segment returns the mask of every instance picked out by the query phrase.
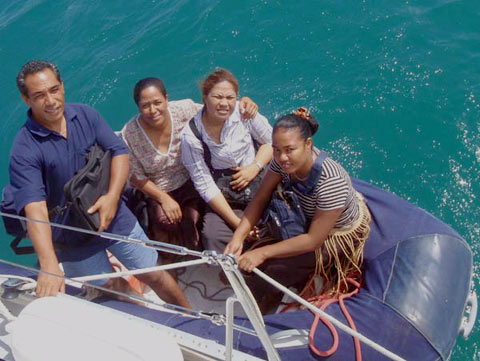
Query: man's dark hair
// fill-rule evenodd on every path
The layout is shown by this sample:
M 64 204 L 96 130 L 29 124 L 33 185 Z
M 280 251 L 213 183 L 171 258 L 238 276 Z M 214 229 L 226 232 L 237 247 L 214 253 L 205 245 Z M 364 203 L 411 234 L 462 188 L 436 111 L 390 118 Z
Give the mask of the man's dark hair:
M 27 88 L 25 84 L 25 78 L 29 75 L 37 73 L 46 69 L 50 69 L 55 75 L 58 81 L 62 83 L 60 72 L 57 66 L 51 62 L 38 60 L 30 60 L 23 66 L 17 76 L 16 80 L 17 86 L 19 90 L 23 95 L 28 96 L 28 92 Z

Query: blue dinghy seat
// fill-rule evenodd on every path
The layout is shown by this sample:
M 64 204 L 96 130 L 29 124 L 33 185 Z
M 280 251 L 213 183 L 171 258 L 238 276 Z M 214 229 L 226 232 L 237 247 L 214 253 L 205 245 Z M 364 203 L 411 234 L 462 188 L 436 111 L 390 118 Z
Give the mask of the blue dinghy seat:
M 473 258 L 469 247 L 464 240 L 447 235 L 434 234 L 419 236 L 403 241 L 397 245 L 391 274 L 383 296 L 383 301 L 401 314 L 424 336 L 441 356 L 444 361 L 448 359 L 456 340 L 470 286 L 473 264 Z
M 380 345 L 407 360 L 430 361 L 445 361 L 449 359 L 456 341 L 470 286 L 473 270 L 473 257 L 469 246 L 453 229 L 430 214 L 393 194 L 356 179 L 352 179 L 355 189 L 364 195 L 372 215 L 371 232 L 364 249 L 363 282 L 358 294 L 345 300 L 345 304 L 356 325 L 358 332 Z M 108 299 L 98 302 L 108 306 L 221 344 L 225 344 L 225 328 L 208 321 L 146 308 L 135 304 Z M 339 339 L 337 351 L 329 357 L 318 357 L 308 346 L 308 337 L 298 337 L 300 342 L 282 346 L 278 351 L 282 360 L 297 361 L 311 360 L 356 361 L 353 338 L 337 328 Z M 314 317 L 309 310 L 299 310 L 294 312 L 266 315 L 264 319 L 267 332 L 272 335 L 291 330 L 300 330 L 302 335 L 311 328 Z M 234 330 L 234 348 L 255 356 L 265 359 L 266 353 L 257 337 Z M 319 323 L 313 340 L 317 349 L 326 350 L 332 346 L 332 337 L 329 330 L 323 323 Z M 362 343 L 361 347 L 363 360 L 386 361 L 390 359 Z M 346 320 L 338 304 L 331 304 L 326 312 L 345 324 Z M 235 324 L 252 329 L 251 324 L 246 318 L 236 317 Z

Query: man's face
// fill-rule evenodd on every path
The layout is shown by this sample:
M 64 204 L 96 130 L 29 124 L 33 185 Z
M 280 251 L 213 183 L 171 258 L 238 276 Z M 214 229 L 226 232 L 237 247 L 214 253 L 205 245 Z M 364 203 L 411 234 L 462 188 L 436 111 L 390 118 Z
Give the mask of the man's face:
M 48 128 L 54 127 L 60 123 L 64 116 L 64 104 L 65 100 L 63 83 L 58 80 L 53 71 L 47 68 L 39 72 L 28 75 L 25 79 L 25 83 L 27 90 L 27 94 L 26 96 L 22 94 L 22 98 L 25 102 L 32 110 L 33 118 L 40 124 Z

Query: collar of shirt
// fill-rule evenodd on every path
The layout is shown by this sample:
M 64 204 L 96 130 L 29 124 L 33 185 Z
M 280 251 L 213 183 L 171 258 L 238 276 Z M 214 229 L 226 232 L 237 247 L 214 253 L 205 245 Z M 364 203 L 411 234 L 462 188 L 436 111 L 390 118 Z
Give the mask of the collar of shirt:
M 27 118 L 26 127 L 31 133 L 42 137 L 46 137 L 50 135 L 58 135 L 58 133 L 54 131 L 48 129 L 41 125 L 33 119 L 31 108 L 27 112 Z M 64 115 L 67 122 L 72 121 L 77 115 L 76 110 L 68 104 L 65 104 L 64 111 Z
M 225 121 L 220 134 L 220 142 L 222 145 L 225 141 L 225 136 L 230 128 L 234 127 L 234 124 L 242 121 L 239 106 L 239 101 L 237 101 L 235 107 L 234 111 L 232 113 Z M 211 144 L 215 146 L 219 146 L 219 144 L 215 143 L 208 135 L 202 121 L 202 115 L 205 110 L 205 105 L 197 114 L 194 121 L 202 134 L 206 135 L 203 137 L 207 144 Z

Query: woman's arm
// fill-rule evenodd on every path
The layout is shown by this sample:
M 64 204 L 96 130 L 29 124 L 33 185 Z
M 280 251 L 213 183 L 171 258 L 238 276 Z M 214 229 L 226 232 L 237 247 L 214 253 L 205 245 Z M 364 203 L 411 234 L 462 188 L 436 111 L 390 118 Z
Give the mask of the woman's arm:
M 310 226 L 308 232 L 289 239 L 278 242 L 274 244 L 261 247 L 245 253 L 239 259 L 239 267 L 243 270 L 249 272 L 271 258 L 282 258 L 291 257 L 310 252 L 312 252 L 321 247 L 323 243 L 333 228 L 336 221 L 344 209 L 342 208 L 327 211 L 317 210 Z
M 236 230 L 240 222 L 240 218 L 236 215 L 231 207 L 226 200 L 222 193 L 218 193 L 217 195 L 208 202 L 208 204 L 217 214 L 221 216 L 224 221 L 231 227 Z
M 281 180 L 281 176 L 278 174 L 268 170 L 259 188 L 254 197 L 245 210 L 243 216 L 239 225 L 235 231 L 231 240 L 225 249 L 224 254 L 232 253 L 237 257 L 240 256 L 243 246 L 244 241 L 253 227 L 261 217 L 265 208 L 270 201 L 273 192 Z
M 182 134 L 182 161 L 189 173 L 192 181 L 197 191 L 204 200 L 214 211 L 222 217 L 228 225 L 235 229 L 240 222 L 240 218 L 235 213 L 228 203 L 213 179 L 209 169 L 206 164 L 204 157 L 204 153 L 203 146 L 190 129 L 186 128 Z
M 247 166 L 240 167 L 236 167 L 232 168 L 236 173 L 232 177 L 233 179 L 230 183 L 233 189 L 240 190 L 246 187 L 260 172 L 270 161 L 273 155 L 273 149 L 271 144 L 267 143 L 260 146 L 256 155 L 254 163 Z
M 240 114 L 242 115 L 242 119 L 245 120 L 253 119 L 256 115 L 258 111 L 258 106 L 251 98 L 247 97 L 242 97 L 239 102 L 239 106 Z
M 133 173 L 130 178 L 130 181 L 132 185 L 140 190 L 159 203 L 164 211 L 167 218 L 170 223 L 176 223 L 180 222 L 182 218 L 182 214 L 180 205 L 170 195 L 159 188 L 155 183 L 148 179 L 138 179 Z

